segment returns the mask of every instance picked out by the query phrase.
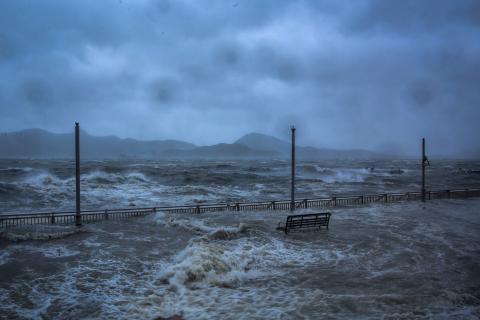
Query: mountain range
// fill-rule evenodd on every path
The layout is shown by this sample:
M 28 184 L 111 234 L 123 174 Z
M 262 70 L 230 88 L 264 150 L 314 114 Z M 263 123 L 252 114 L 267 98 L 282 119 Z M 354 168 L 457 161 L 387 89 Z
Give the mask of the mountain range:
M 142 141 L 128 138 L 124 139 L 113 136 L 93 136 L 81 130 L 81 157 L 89 159 L 135 158 L 146 159 L 177 158 L 289 158 L 291 150 L 290 143 L 272 136 L 256 133 L 252 133 L 245 135 L 233 143 L 223 143 L 207 146 L 198 146 L 184 141 L 174 140 L 162 140 Z M 0 158 L 74 158 L 74 133 L 63 134 L 53 133 L 40 129 L 28 129 L 20 131 L 7 133 L 0 133 Z M 374 159 L 386 157 L 379 154 L 365 150 L 341 150 L 300 146 L 296 146 L 297 158 L 310 159 Z

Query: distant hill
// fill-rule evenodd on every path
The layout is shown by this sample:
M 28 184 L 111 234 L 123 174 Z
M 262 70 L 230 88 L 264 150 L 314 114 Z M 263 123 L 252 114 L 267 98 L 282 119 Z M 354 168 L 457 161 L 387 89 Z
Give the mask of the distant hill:
M 163 140 L 143 141 L 132 139 L 123 139 L 113 136 L 93 136 L 82 130 L 81 135 L 81 157 L 101 159 L 107 158 L 144 158 L 149 159 L 172 158 L 288 158 L 290 154 L 290 143 L 274 137 L 258 133 L 251 133 L 242 137 L 232 144 L 222 143 L 209 146 L 197 146 L 187 142 L 175 140 Z M 0 133 L 0 158 L 74 158 L 74 133 L 61 134 L 53 133 L 40 129 L 29 129 L 23 131 L 8 133 Z M 381 155 L 365 150 L 342 150 L 297 146 L 297 157 L 301 159 L 373 159 L 382 157 Z
M 169 150 L 163 154 L 163 158 L 272 158 L 279 157 L 279 153 L 275 151 L 253 149 L 240 144 L 233 144 L 221 143 L 215 145 L 198 147 L 191 150 Z
M 321 148 L 298 146 L 297 144 L 296 149 L 296 154 L 299 158 L 310 159 L 370 159 L 383 158 L 386 156 L 368 150 L 354 149 L 346 150 Z M 288 156 L 291 151 L 291 144 L 288 142 L 268 135 L 257 133 L 251 133 L 242 137 L 235 142 L 237 144 L 241 144 L 253 149 L 258 149 L 275 151 L 284 156 Z
M 40 129 L 29 129 L 17 132 L 0 134 L 0 158 L 72 158 L 74 154 L 74 133 L 62 134 L 53 133 Z M 190 150 L 197 147 L 191 143 L 174 140 L 142 141 L 132 139 L 123 139 L 113 136 L 98 137 L 90 135 L 82 130 L 81 135 L 81 156 L 84 158 L 156 158 L 160 156 L 163 151 L 172 149 L 181 150 Z
M 235 144 L 243 145 L 253 149 L 264 150 L 269 150 L 278 152 L 279 154 L 283 154 L 288 153 L 291 147 L 290 143 L 272 136 L 267 135 L 258 133 L 251 133 L 245 135 L 236 141 L 235 140 Z

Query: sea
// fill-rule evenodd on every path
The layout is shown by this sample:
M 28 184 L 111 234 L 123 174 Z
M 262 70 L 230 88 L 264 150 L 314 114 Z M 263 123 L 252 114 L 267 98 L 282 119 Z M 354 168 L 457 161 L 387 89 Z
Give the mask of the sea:
M 227 212 L 194 214 L 170 214 L 159 212 L 147 216 L 85 224 L 81 227 L 67 226 L 46 226 L 22 227 L 0 230 L 0 319 L 480 319 L 480 198 L 377 204 L 348 208 L 328 208 L 332 215 L 329 230 L 286 234 L 277 228 L 290 212 L 273 211 Z M 286 200 L 290 197 L 290 161 L 279 160 L 171 160 L 167 161 L 127 160 L 83 160 L 81 167 L 81 210 Z M 381 161 L 299 161 L 296 166 L 296 199 L 311 199 L 319 197 L 419 191 L 421 182 L 420 160 L 412 159 Z M 73 211 L 75 207 L 75 164 L 70 160 L 23 160 L 0 160 L 0 215 L 33 212 Z M 480 188 L 480 160 L 449 160 L 431 159 L 426 171 L 427 189 L 435 190 Z M 300 209 L 297 213 L 319 212 L 319 209 Z

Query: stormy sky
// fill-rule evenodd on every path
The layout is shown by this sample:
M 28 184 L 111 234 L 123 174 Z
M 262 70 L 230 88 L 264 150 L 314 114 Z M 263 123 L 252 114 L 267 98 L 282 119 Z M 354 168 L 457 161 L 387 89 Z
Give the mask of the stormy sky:
M 418 153 L 420 138 L 426 136 L 431 152 L 437 154 L 480 153 L 480 11 L 480 1 L 378 0 L 363 1 L 201 0 L 1 0 L 0 5 L 0 132 L 36 127 L 56 132 L 72 132 L 74 121 L 79 121 L 83 129 L 94 135 L 113 135 L 143 139 L 182 139 L 198 144 L 232 142 L 244 134 L 254 131 L 288 138 L 290 124 L 297 125 L 299 143 L 322 147 L 347 148 L 363 148 L 388 152 Z

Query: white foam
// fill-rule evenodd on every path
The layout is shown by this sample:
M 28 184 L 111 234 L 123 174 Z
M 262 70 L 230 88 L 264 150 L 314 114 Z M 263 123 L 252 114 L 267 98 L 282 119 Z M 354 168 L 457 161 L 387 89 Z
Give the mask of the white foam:
M 6 264 L 9 260 L 10 252 L 6 251 L 0 253 L 0 266 Z
M 88 247 L 100 247 L 102 245 L 101 243 L 96 241 L 98 238 L 98 236 L 93 236 L 83 240 L 82 243 L 84 245 Z
M 130 173 L 126 174 L 127 178 L 140 182 L 147 182 L 151 181 L 142 173 L 138 172 L 132 172 Z
M 62 245 L 48 245 L 50 246 L 35 247 L 34 251 L 39 251 L 43 255 L 48 258 L 61 258 L 74 256 L 79 254 L 81 252 L 74 250 L 68 249 L 66 246 Z
M 406 271 L 387 265 L 394 260 L 393 254 L 404 253 L 408 248 L 399 250 L 390 244 L 397 242 L 400 247 L 409 241 L 396 229 L 405 218 L 405 211 L 414 212 L 419 204 L 407 204 L 384 206 L 379 204 L 353 210 L 341 209 L 342 214 L 333 220 L 341 223 L 328 232 L 313 233 L 307 237 L 293 234 L 287 236 L 258 225 L 274 216 L 284 220 L 286 213 L 272 212 L 236 215 L 226 220 L 217 214 L 187 215 L 172 215 L 159 212 L 151 217 L 159 224 L 176 227 L 179 234 L 192 237 L 184 249 L 171 256 L 166 256 L 163 244 L 149 248 L 153 254 L 139 263 L 138 257 L 124 254 L 126 249 L 135 249 L 134 246 L 122 248 L 121 255 L 114 253 L 111 246 L 94 249 L 95 253 L 66 271 L 47 279 L 43 278 L 29 284 L 39 291 L 27 295 L 37 295 L 43 299 L 29 298 L 35 306 L 32 312 L 10 300 L 6 300 L 9 309 L 20 308 L 24 318 L 47 317 L 49 301 L 59 301 L 66 306 L 93 301 L 101 301 L 97 317 L 125 319 L 166 317 L 178 314 L 187 319 L 230 318 L 322 318 L 318 315 L 345 317 L 355 308 L 372 308 L 367 313 L 373 317 L 375 312 L 383 313 L 386 307 L 393 308 L 392 315 L 415 317 L 410 309 L 421 308 L 418 304 L 411 306 L 404 299 L 409 294 L 387 294 L 381 289 L 368 292 L 339 293 L 334 290 L 344 282 L 345 290 L 350 291 L 348 273 L 365 272 L 366 277 L 355 281 L 391 274 L 404 275 Z M 440 296 L 437 304 L 426 299 L 425 307 L 435 311 L 430 317 L 438 317 L 442 305 L 457 310 L 449 315 L 463 315 L 466 319 L 477 313 L 473 294 L 453 291 Z M 302 283 L 303 273 L 315 270 L 331 276 L 332 292 L 322 287 L 323 283 L 312 275 L 312 282 Z M 355 230 L 341 229 L 350 221 L 356 226 L 366 223 L 379 228 L 369 228 L 362 242 L 348 238 L 348 234 L 358 235 Z M 432 233 L 436 237 L 438 231 L 423 221 L 424 230 L 415 228 L 407 232 L 417 241 L 425 239 L 432 243 L 440 243 L 430 236 L 418 237 L 421 233 Z M 141 240 L 145 233 L 118 232 L 102 231 L 99 223 L 94 229 L 113 238 Z M 72 249 L 51 246 L 47 243 L 49 248 L 42 255 L 50 258 L 72 256 Z M 97 246 L 97 235 L 83 241 L 82 251 Z M 418 276 L 416 266 L 418 262 L 414 261 L 414 269 L 408 264 L 409 276 Z M 242 221 L 244 216 L 249 222 L 225 226 L 220 222 Z M 75 318 L 65 307 L 60 318 Z M 30 251 L 41 251 L 37 246 L 31 246 Z M 460 217 L 456 217 L 456 222 L 465 223 Z M 472 257 L 472 252 L 462 252 Z M 291 286 L 293 280 L 299 285 Z M 165 245 L 170 245 L 168 238 Z
M 215 243 L 197 242 L 191 242 L 187 247 L 176 255 L 170 264 L 166 264 L 163 269 L 158 275 L 160 280 L 167 283 L 176 288 L 178 292 L 183 293 L 189 288 L 194 287 L 200 287 L 205 284 L 226 287 L 234 286 L 241 281 L 246 279 L 258 277 L 261 272 L 255 268 L 255 261 L 261 257 L 260 249 L 252 247 L 236 248 L 226 247 L 223 245 Z
M 30 176 L 24 179 L 24 182 L 31 186 L 42 187 L 57 186 L 61 186 L 65 181 L 60 179 L 55 175 L 45 171 L 42 171 L 37 174 L 32 176 Z
M 322 180 L 327 183 L 333 183 L 364 182 L 370 172 L 366 169 L 346 168 L 339 169 L 327 168 L 320 168 L 319 173 Z
M 185 217 L 185 216 L 166 214 L 162 212 L 159 212 L 154 215 L 154 221 L 161 225 L 165 225 L 171 227 L 181 227 L 199 234 L 217 231 L 217 228 L 206 225 L 204 221 L 198 219 Z
M 105 172 L 101 170 L 95 170 L 88 173 L 82 175 L 82 180 L 83 180 L 88 183 L 89 182 L 94 182 L 103 181 L 108 183 L 112 183 L 119 182 L 119 180 L 123 177 L 116 174 L 110 174 Z
M 26 252 L 39 253 L 48 258 L 61 258 L 75 256 L 81 253 L 78 251 L 67 248 L 67 246 L 58 244 L 50 244 L 32 245 L 16 245 L 10 250 L 14 250 L 20 252 Z
M 212 227 L 207 227 L 203 236 L 192 238 L 186 248 L 178 253 L 170 262 L 163 263 L 157 278 L 163 283 L 167 283 L 180 294 L 184 294 L 188 291 L 195 288 L 207 288 L 211 286 L 224 287 L 235 287 L 247 280 L 256 279 L 266 276 L 281 275 L 290 267 L 301 267 L 321 263 L 325 265 L 334 265 L 343 260 L 352 258 L 348 251 L 352 248 L 336 249 L 326 246 L 320 249 L 317 245 L 313 247 L 306 247 L 301 243 L 286 243 L 279 239 L 259 237 L 258 231 L 252 231 L 248 225 L 241 224 L 237 227 L 220 227 L 210 231 Z

